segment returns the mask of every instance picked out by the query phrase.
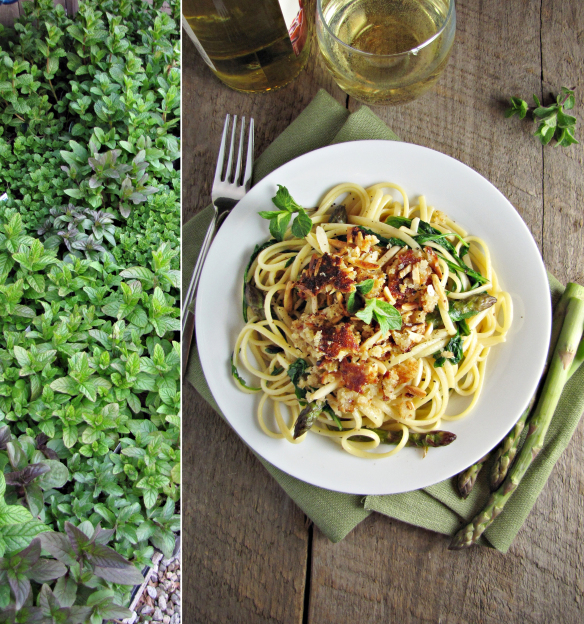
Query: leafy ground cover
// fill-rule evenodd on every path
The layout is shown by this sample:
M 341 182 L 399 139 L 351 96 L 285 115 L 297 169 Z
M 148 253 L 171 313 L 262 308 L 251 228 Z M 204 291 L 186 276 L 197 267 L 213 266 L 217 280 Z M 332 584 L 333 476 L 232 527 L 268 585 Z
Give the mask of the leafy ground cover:
M 129 591 L 157 547 L 170 558 L 179 524 L 180 473 L 179 316 L 179 172 L 177 168 L 180 82 L 179 51 L 179 1 L 170 2 L 171 15 L 160 10 L 162 1 L 120 0 L 84 0 L 74 18 L 48 0 L 24 2 L 25 14 L 11 30 L 0 27 L 0 194 L 6 190 L 9 199 L 0 203 L 0 622 L 99 622 L 128 616 Z

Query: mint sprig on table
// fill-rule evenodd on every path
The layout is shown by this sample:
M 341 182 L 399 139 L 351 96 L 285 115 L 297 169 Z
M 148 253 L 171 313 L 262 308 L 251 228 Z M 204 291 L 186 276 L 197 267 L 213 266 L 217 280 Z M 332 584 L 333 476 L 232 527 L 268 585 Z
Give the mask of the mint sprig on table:
M 305 238 L 312 228 L 312 222 L 305 209 L 296 202 L 291 196 L 287 188 L 278 184 L 278 190 L 272 201 L 279 210 L 273 211 L 261 211 L 258 213 L 261 217 L 269 220 L 270 224 L 269 228 L 271 234 L 278 242 L 282 241 L 287 230 L 293 215 L 298 213 L 292 222 L 291 229 L 292 235 L 297 238 Z
M 390 330 L 397 330 L 401 329 L 402 320 L 399 312 L 395 307 L 383 300 L 374 298 L 367 300 L 364 308 L 354 315 L 367 324 L 371 324 L 373 317 L 377 321 L 383 334 L 385 334 Z
M 521 120 L 530 112 L 538 125 L 535 134 L 543 145 L 547 145 L 555 136 L 557 146 L 567 146 L 578 142 L 574 136 L 574 132 L 577 119 L 564 111 L 573 109 L 575 104 L 574 91 L 565 87 L 561 87 L 561 93 L 557 95 L 555 104 L 548 106 L 542 106 L 538 97 L 534 93 L 533 98 L 535 103 L 535 107 L 529 107 L 526 101 L 516 97 L 511 97 L 511 107 L 506 110 L 505 115 L 508 118 L 517 114 Z

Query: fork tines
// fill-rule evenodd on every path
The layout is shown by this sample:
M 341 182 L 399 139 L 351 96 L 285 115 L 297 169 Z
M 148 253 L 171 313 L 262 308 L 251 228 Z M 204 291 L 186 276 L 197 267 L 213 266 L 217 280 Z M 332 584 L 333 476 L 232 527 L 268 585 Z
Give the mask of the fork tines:
M 224 161 L 227 138 L 231 119 L 231 115 L 227 114 L 225 121 L 213 185 L 215 186 L 220 183 L 227 183 L 242 187 L 247 191 L 251 183 L 253 152 L 254 122 L 252 117 L 249 122 L 249 127 L 245 169 L 242 180 L 241 176 L 243 148 L 245 140 L 245 116 L 241 120 L 241 127 L 239 135 L 239 143 L 237 151 L 237 160 L 235 166 L 235 172 L 233 172 L 233 156 L 235 152 L 236 130 L 238 116 L 234 114 L 231 126 L 231 139 L 227 163 L 224 169 Z

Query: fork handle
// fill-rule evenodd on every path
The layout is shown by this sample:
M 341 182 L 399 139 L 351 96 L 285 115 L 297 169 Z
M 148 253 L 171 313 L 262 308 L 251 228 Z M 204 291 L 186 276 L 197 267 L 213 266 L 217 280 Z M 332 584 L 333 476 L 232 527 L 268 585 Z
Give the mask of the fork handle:
M 182 310 L 182 330 L 184 335 L 188 317 L 188 308 L 190 304 L 194 299 L 205 259 L 215 234 L 218 215 L 216 208 L 213 205 L 213 215 L 209 225 L 197 259 L 187 291 L 184 295 Z

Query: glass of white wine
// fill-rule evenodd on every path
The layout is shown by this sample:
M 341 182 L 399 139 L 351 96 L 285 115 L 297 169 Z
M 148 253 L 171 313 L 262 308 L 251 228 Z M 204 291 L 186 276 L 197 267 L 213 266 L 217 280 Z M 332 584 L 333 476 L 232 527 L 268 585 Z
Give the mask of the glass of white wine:
M 402 104 L 418 97 L 434 84 L 447 64 L 455 35 L 456 18 L 454 0 L 317 0 L 316 24 L 319 47 L 326 65 L 341 89 L 351 96 L 367 104 L 380 105 Z

